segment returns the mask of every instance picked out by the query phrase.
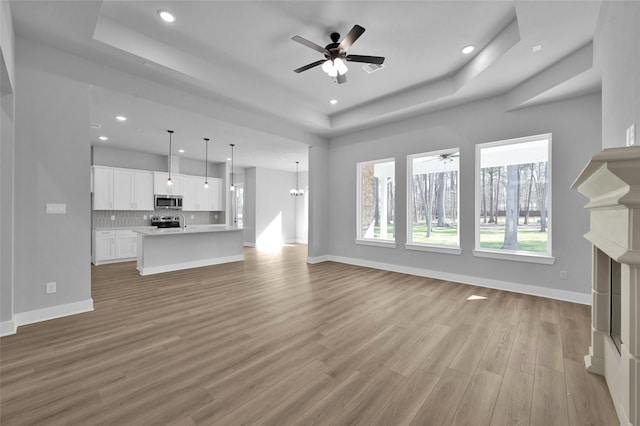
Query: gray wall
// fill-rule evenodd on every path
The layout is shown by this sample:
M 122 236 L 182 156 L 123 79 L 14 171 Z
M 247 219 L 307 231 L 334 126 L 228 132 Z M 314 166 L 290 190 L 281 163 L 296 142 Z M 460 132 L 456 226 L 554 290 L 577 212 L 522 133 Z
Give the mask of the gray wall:
M 256 221 L 255 231 L 256 245 L 260 245 L 278 242 L 294 242 L 296 238 L 295 219 L 295 198 L 289 195 L 289 191 L 295 184 L 295 173 L 260 168 L 256 168 Z
M 0 280 L 0 323 L 12 321 L 13 317 L 13 299 L 14 271 L 13 267 L 14 255 L 14 174 L 15 143 L 14 138 L 14 97 L 12 93 L 0 93 L 0 100 L 1 105 L 0 118 L 1 143 L 0 150 Z M 1 329 L 0 335 L 4 333 Z
M 296 197 L 295 206 L 295 210 L 296 238 L 296 242 L 305 244 L 308 243 L 308 209 L 309 195 L 308 172 L 300 172 L 298 177 L 299 183 L 299 189 L 305 189 L 305 195 Z
M 157 155 L 135 151 L 101 146 L 92 146 L 92 165 L 97 165 L 135 169 L 142 170 L 167 172 L 168 168 L 167 156 Z
M 97 165 L 154 171 L 166 172 L 168 168 L 167 156 L 109 147 L 101 146 L 92 146 L 92 164 Z M 204 176 L 205 173 L 203 160 L 197 160 L 186 158 L 179 158 L 179 173 L 184 174 L 198 176 Z M 224 167 L 224 163 L 219 163 L 209 162 L 208 171 L 208 176 L 221 178 L 224 174 L 221 171 L 221 167 Z
M 0 2 L 0 151 L 0 335 L 8 334 L 14 331 L 13 317 L 14 281 L 14 170 L 15 149 L 14 116 L 15 107 L 14 103 L 15 71 L 14 39 L 11 13 L 8 2 Z
M 626 129 L 635 122 L 636 144 L 640 146 L 640 29 L 640 1 L 611 1 L 603 2 L 599 23 L 599 29 L 595 43 L 595 57 L 597 65 L 602 71 L 602 148 L 626 147 Z
M 600 124 L 601 104 L 599 95 L 591 95 L 565 101 L 505 113 L 501 97 L 481 101 L 333 139 L 329 155 L 329 196 L 328 207 L 330 238 L 328 254 L 342 257 L 398 265 L 405 267 L 459 274 L 483 279 L 583 293 L 590 292 L 590 246 L 582 236 L 588 229 L 588 214 L 583 208 L 584 198 L 568 187 L 591 156 L 600 150 Z M 474 186 L 475 144 L 538 134 L 553 133 L 552 161 L 553 165 L 552 217 L 554 266 L 474 257 Z M 463 252 L 461 256 L 405 250 L 406 204 L 406 155 L 459 146 L 461 154 L 460 161 L 461 245 Z M 396 161 L 396 244 L 396 249 L 356 245 L 356 162 L 394 157 Z M 568 280 L 559 280 L 559 270 L 568 270 Z
M 245 245 L 255 246 L 256 242 L 256 229 L 255 231 L 256 223 L 256 167 L 245 168 L 244 183 L 244 241 Z
M 341 206 L 335 205 L 330 205 L 329 191 L 330 171 L 334 171 L 334 165 L 330 162 L 329 147 L 317 145 L 309 147 L 309 171 L 308 175 L 309 183 L 309 206 L 308 255 L 310 261 L 320 260 L 329 254 L 329 235 L 334 232 L 329 227 L 329 216 L 333 210 L 342 210 Z
M 19 313 L 87 301 L 91 299 L 91 283 L 89 258 L 90 248 L 90 131 L 90 94 L 88 85 L 50 72 L 48 60 L 32 49 L 33 45 L 20 38 L 16 39 L 15 141 L 15 202 L 15 312 Z M 46 203 L 66 203 L 66 215 L 45 214 Z M 45 282 L 57 281 L 57 293 L 45 295 Z M 57 60 L 73 63 L 74 57 L 56 51 Z

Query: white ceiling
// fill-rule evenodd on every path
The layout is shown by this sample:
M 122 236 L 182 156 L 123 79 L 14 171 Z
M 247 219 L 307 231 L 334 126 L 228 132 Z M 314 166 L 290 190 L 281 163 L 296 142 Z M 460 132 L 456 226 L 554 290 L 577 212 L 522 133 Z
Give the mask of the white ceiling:
M 91 121 L 103 126 L 92 130 L 92 143 L 166 155 L 168 141 L 166 129 L 175 129 L 174 146 L 185 148 L 184 157 L 203 159 L 205 136 L 214 140 L 209 159 L 224 161 L 229 155 L 229 143 L 236 143 L 236 164 L 294 171 L 297 160 L 303 170 L 307 169 L 307 147 L 333 136 L 484 97 L 504 93 L 507 107 L 515 108 L 599 90 L 600 74 L 593 68 L 591 44 L 596 30 L 600 1 L 190 1 L 11 1 L 16 34 L 32 40 L 47 43 L 113 71 L 92 74 Z M 347 83 L 338 85 L 317 67 L 297 75 L 292 70 L 322 58 L 320 53 L 290 40 L 296 34 L 323 46 L 330 42 L 329 34 L 337 30 L 343 37 L 355 23 L 367 29 L 348 51 L 352 54 L 386 56 L 384 68 L 368 75 L 358 63 L 348 63 Z M 160 8 L 174 13 L 178 20 L 172 24 L 163 23 L 156 14 Z M 470 56 L 461 55 L 460 49 L 471 43 L 477 48 Z M 118 113 L 130 117 L 123 125 L 112 118 Z M 109 136 L 108 142 L 98 141 L 99 134 Z M 540 53 L 531 51 L 534 45 L 543 45 Z M 337 105 L 329 105 L 329 99 L 338 99 Z

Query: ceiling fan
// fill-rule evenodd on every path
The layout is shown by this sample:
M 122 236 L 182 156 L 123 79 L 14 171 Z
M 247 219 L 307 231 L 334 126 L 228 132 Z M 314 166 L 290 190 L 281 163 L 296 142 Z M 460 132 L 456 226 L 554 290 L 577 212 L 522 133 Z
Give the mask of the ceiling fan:
M 377 56 L 348 55 L 347 51 L 356 40 L 364 33 L 365 29 L 359 25 L 355 25 L 339 44 L 340 34 L 335 32 L 330 35 L 332 42 L 324 48 L 300 36 L 293 36 L 292 40 L 311 48 L 323 54 L 325 58 L 293 70 L 294 72 L 299 73 L 320 65 L 322 65 L 322 69 L 331 77 L 335 77 L 338 83 L 341 84 L 346 82 L 346 78 L 345 74 L 348 70 L 344 61 L 368 63 L 372 64 L 381 65 L 386 58 Z

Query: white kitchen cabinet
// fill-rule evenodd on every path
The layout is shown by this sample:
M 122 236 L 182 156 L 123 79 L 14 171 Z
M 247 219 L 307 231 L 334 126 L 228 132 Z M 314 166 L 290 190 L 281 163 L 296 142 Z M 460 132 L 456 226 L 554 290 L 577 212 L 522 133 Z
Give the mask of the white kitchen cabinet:
M 147 211 L 154 210 L 153 201 L 153 173 L 143 171 L 120 169 L 114 169 L 113 175 L 114 183 L 114 210 L 145 210 Z
M 105 263 L 112 263 L 122 261 L 129 261 L 137 257 L 137 233 L 130 230 L 93 230 L 92 262 L 97 265 Z
M 114 172 L 113 168 L 107 167 L 93 166 L 93 210 L 114 210 Z
M 116 258 L 121 259 L 129 259 L 137 257 L 137 233 L 130 230 L 115 230 L 116 238 Z
M 115 231 L 94 231 L 92 260 L 94 264 L 104 263 L 105 261 L 109 261 L 116 258 L 116 235 Z
M 136 210 L 154 211 L 154 190 L 153 172 L 137 171 L 135 173 L 134 190 L 135 194 L 134 198 L 136 207 Z
M 205 178 L 198 176 L 183 176 L 183 211 L 209 211 L 222 210 L 221 194 L 222 182 L 220 178 L 208 178 L 209 188 L 204 188 L 204 184 Z
M 183 198 L 182 211 L 194 211 L 198 210 L 196 207 L 196 182 L 194 178 L 190 176 L 184 176 L 182 180 L 183 182 Z
M 209 181 L 209 189 L 208 206 L 207 210 L 214 211 L 222 211 L 222 179 L 218 178 L 210 178 Z
M 168 173 L 162 172 L 154 172 L 154 183 L 153 187 L 154 191 L 154 194 L 165 195 L 183 195 L 183 176 L 175 174 L 171 174 L 172 185 L 167 185 Z

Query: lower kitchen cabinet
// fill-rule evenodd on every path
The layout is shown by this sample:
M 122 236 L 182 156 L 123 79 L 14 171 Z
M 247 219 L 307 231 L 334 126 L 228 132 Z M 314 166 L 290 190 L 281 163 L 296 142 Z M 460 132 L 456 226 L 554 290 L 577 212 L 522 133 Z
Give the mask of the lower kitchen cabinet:
M 111 263 L 123 261 L 129 261 L 135 259 L 137 255 L 137 234 L 130 230 L 93 230 L 92 261 L 95 265 L 106 263 Z

